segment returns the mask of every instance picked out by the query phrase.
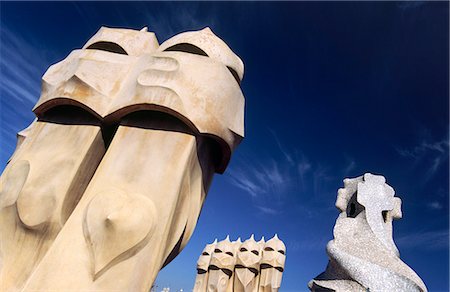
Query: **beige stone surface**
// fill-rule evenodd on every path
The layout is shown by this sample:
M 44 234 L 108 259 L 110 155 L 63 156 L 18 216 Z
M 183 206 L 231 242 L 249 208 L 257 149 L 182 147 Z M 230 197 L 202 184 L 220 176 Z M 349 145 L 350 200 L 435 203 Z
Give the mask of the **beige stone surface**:
M 266 243 L 263 236 L 260 241 L 256 242 L 253 235 L 242 243 L 240 239 L 232 242 L 228 237 L 219 243 L 207 244 L 197 262 L 197 273 L 195 285 L 193 289 L 194 292 L 232 291 L 239 292 L 250 292 L 267 291 L 274 292 L 280 289 L 286 254 L 286 248 L 284 244 L 276 235 Z
M 208 274 L 209 265 L 211 258 L 211 256 L 214 251 L 215 247 L 217 243 L 217 238 L 213 243 L 206 245 L 204 249 L 198 259 L 197 264 L 197 275 L 195 281 L 195 285 L 193 289 L 193 291 L 206 291 L 207 287 L 209 272 Z
M 80 202 L 37 270 L 30 279 L 25 291 L 43 289 L 62 290 L 70 288 L 78 290 L 105 290 L 117 289 L 123 291 L 133 286 L 139 292 L 151 286 L 159 271 L 179 240 L 190 237 L 193 228 L 189 228 L 191 221 L 196 222 L 202 201 L 206 195 L 202 174 L 209 182 L 213 172 L 203 174 L 198 158 L 195 137 L 182 132 L 148 129 L 121 125 L 118 130 Z M 68 247 L 72 250 L 73 257 L 68 259 L 65 255 Z M 64 281 L 57 281 L 75 274 L 78 276 Z
M 234 291 L 239 292 L 258 292 L 258 288 L 260 271 L 260 264 L 262 257 L 263 247 L 260 243 L 256 242 L 253 235 L 241 244 L 237 252 L 237 258 L 235 268 L 234 287 Z
M 154 33 L 142 31 L 138 32 L 131 30 L 102 28 L 82 49 L 72 51 L 66 59 L 50 67 L 43 77 L 43 88 L 41 96 L 34 109 L 38 116 L 56 104 L 75 104 L 109 123 L 117 123 L 124 116 L 132 112 L 143 110 L 162 111 L 177 117 L 197 132 L 213 137 L 220 145 L 222 156 L 217 168 L 219 172 L 223 172 L 230 158 L 232 152 L 244 136 L 244 98 L 239 86 L 243 73 L 243 62 L 208 28 L 200 31 L 183 33 L 168 40 L 158 47 Z M 120 48 L 128 54 L 111 52 L 107 50 L 120 50 Z M 88 49 L 96 43 L 101 49 Z M 104 45 L 106 43 L 115 43 L 116 47 Z M 239 76 L 237 81 L 233 75 L 233 70 Z M 178 43 L 185 46 L 175 47 Z
M 73 51 L 66 59 L 50 67 L 43 77 L 42 94 L 34 109 L 37 119 L 18 139 L 17 149 L 1 177 L 0 214 L 1 267 L 0 290 L 41 291 L 148 291 L 161 268 L 168 263 L 184 248 L 192 234 L 214 173 L 224 171 L 235 148 L 243 137 L 244 99 L 239 84 L 243 74 L 242 61 L 209 29 L 178 35 L 159 46 L 154 33 L 143 30 L 102 28 L 81 49 Z
M 224 292 L 233 291 L 233 277 L 234 269 L 236 261 L 236 252 L 238 244 L 231 242 L 228 235 L 227 238 L 217 243 L 214 249 L 209 265 L 209 271 L 208 282 L 206 291 L 211 292 Z
M 262 292 L 275 292 L 279 290 L 281 286 L 282 276 L 284 271 L 284 267 L 286 258 L 286 248 L 284 243 L 275 235 L 274 237 L 266 242 L 264 246 L 263 253 L 260 266 L 261 272 L 260 270 L 259 291 Z
M 0 238 L 2 262 L 2 267 L 0 273 L 0 290 L 4 291 L 20 289 L 49 248 L 52 242 L 65 223 L 85 189 L 99 162 L 104 152 L 104 146 L 100 131 L 98 126 L 56 124 L 37 120 L 29 130 L 26 138 L 19 145 L 13 157 L 2 174 L 2 185 L 0 199 Z
M 344 180 L 344 187 L 338 191 L 336 206 L 341 211 L 334 228 L 334 239 L 327 244 L 327 251 L 329 258 L 329 263 L 325 271 L 307 284 L 312 291 L 322 291 L 327 288 L 336 291 L 427 291 L 425 285 L 416 273 L 400 259 L 398 250 L 392 238 L 392 220 L 401 218 L 401 199 L 396 197 L 393 188 L 386 184 L 386 179 L 382 176 L 367 173 L 363 176 Z

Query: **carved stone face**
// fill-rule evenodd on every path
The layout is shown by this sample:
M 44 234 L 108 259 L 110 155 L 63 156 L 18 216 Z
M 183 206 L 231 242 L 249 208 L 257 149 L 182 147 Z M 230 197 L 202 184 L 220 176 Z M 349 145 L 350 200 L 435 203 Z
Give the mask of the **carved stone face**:
M 265 243 L 265 246 L 263 251 L 263 255 L 261 263 L 270 265 L 273 267 L 285 268 L 284 267 L 286 256 L 286 248 L 283 242 L 279 239 L 277 235 L 274 236 L 274 237 Z
M 102 27 L 86 44 L 83 48 L 72 51 L 64 60 L 51 66 L 43 76 L 43 85 L 41 97 L 35 107 L 34 111 L 38 117 L 51 108 L 60 105 L 76 103 L 80 107 L 92 113 L 101 119 L 108 115 L 112 104 L 125 95 L 132 97 L 136 82 L 130 84 L 131 80 L 136 79 L 143 67 L 143 56 L 150 56 L 159 47 L 158 42 L 154 34 L 146 31 L 138 31 L 127 29 L 114 29 Z
M 207 292 L 225 292 L 233 284 L 232 279 L 233 272 L 236 260 L 236 244 L 231 242 L 228 237 L 226 239 L 220 242 L 215 246 L 214 251 L 212 255 L 209 267 L 209 276 L 207 288 Z
M 241 245 L 240 246 L 237 252 L 237 263 L 246 267 L 250 267 L 254 268 L 258 270 L 259 268 L 259 264 L 261 260 L 262 256 L 262 247 L 255 241 L 253 235 L 251 238 L 247 240 Z
M 48 109 L 60 105 L 76 105 L 90 112 L 105 123 L 116 123 L 125 115 L 135 111 L 144 110 L 160 111 L 175 116 L 195 131 L 212 137 L 219 143 L 222 156 L 216 167 L 217 172 L 223 172 L 230 158 L 232 152 L 244 136 L 244 99 L 239 84 L 243 76 L 243 63 L 222 40 L 215 36 L 208 27 L 200 31 L 182 33 L 171 38 L 159 46 L 154 34 L 145 30 L 114 29 L 102 27 L 86 44 L 82 49 L 75 50 L 64 60 L 50 67 L 43 77 L 43 87 L 42 94 L 34 110 L 38 117 L 44 114 Z
M 273 238 L 267 241 L 264 247 L 263 254 L 261 262 L 261 267 L 260 286 L 267 287 L 278 288 L 281 286 L 282 274 L 284 270 L 285 261 L 286 257 L 286 247 L 276 234 Z
M 213 266 L 217 267 L 221 269 L 227 269 L 232 272 L 236 261 L 235 246 L 232 242 L 231 243 L 228 238 L 216 244 L 212 255 L 210 263 L 210 267 Z
M 255 241 L 252 234 L 251 238 L 242 243 L 238 249 L 237 253 L 237 257 L 235 271 L 236 275 L 241 283 L 245 287 L 255 278 L 259 275 L 260 262 L 262 257 L 262 246 Z
M 198 259 L 197 264 L 197 273 L 200 274 L 207 273 L 212 254 L 217 243 L 216 239 L 212 244 L 208 244 L 204 249 Z

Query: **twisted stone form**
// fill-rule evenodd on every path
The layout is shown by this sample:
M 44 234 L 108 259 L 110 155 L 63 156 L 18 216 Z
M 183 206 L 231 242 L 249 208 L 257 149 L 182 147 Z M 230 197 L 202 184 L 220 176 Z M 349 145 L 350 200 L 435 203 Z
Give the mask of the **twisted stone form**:
M 200 256 L 197 263 L 197 275 L 193 291 L 196 292 L 262 292 L 275 292 L 280 289 L 286 254 L 286 249 L 284 244 L 276 235 L 270 240 L 265 243 L 264 238 L 256 242 L 253 235 L 242 243 L 240 239 L 233 242 L 230 241 L 229 236 L 218 244 L 216 239 L 213 243 L 207 245 Z
M 329 262 L 325 271 L 309 282 L 308 286 L 313 291 L 412 291 L 427 291 L 423 282 L 415 272 L 400 259 L 398 250 L 392 238 L 392 220 L 402 218 L 400 198 L 396 197 L 393 188 L 386 184 L 385 177 L 367 173 L 363 176 L 344 180 L 344 188 L 339 189 L 335 206 L 341 211 L 334 228 L 334 239 L 328 243 L 327 248 Z
M 184 247 L 191 236 L 214 174 L 225 170 L 233 152 L 244 136 L 244 97 L 240 88 L 244 67 L 239 57 L 208 28 L 179 34 L 159 45 L 155 34 L 146 30 L 119 29 L 102 27 L 82 48 L 72 51 L 65 59 L 49 68 L 42 78 L 42 93 L 33 111 L 37 118 L 27 129 L 19 133 L 16 150 L 1 176 L 0 189 L 0 291 L 149 291 L 160 269 L 171 261 Z

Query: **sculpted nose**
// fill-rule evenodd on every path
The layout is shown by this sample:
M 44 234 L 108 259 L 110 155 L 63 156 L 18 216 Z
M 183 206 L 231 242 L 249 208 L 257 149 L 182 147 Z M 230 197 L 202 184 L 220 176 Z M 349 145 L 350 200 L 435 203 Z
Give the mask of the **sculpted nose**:
M 170 57 L 163 57 L 155 56 L 151 59 L 150 66 L 149 70 L 169 71 L 174 71 L 178 70 L 179 66 L 179 62 L 174 58 Z
M 138 79 L 138 83 L 144 86 L 160 86 L 173 77 L 173 73 L 178 71 L 179 67 L 179 63 L 176 59 L 169 57 L 153 57 L 148 60 L 148 64 L 143 72 L 139 74 Z
M 17 204 L 17 210 L 19 217 L 23 224 L 30 228 L 35 229 L 39 228 L 49 221 L 52 215 L 56 205 L 56 199 L 53 190 L 49 188 L 45 188 L 41 190 L 35 187 L 30 184 L 26 184 L 20 193 L 18 197 Z
M 15 203 L 17 207 L 17 212 L 21 222 L 29 228 L 36 229 L 42 226 L 50 220 L 48 219 L 52 216 L 55 205 L 55 196 L 52 188 L 44 185 L 42 182 L 44 180 L 43 176 L 38 175 L 33 177 L 30 173 L 30 163 L 26 160 L 20 160 L 11 166 L 5 176 L 3 188 L 1 194 L 0 207 L 7 207 Z

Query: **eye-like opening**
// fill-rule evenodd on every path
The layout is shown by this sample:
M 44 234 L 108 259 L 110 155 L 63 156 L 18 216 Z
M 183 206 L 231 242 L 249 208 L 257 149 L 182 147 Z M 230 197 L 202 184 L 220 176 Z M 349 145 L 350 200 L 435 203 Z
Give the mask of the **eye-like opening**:
M 200 48 L 192 44 L 188 43 L 180 43 L 172 46 L 164 50 L 165 51 L 175 51 L 182 52 L 199 55 L 209 57 L 205 51 L 204 51 Z M 234 69 L 228 66 L 227 67 L 227 68 L 230 72 L 235 80 L 240 85 L 241 81 L 238 74 L 237 73 Z
M 348 203 L 346 211 L 347 215 L 347 217 L 352 218 L 356 218 L 356 216 L 360 214 L 364 209 L 364 208 L 365 207 L 358 203 L 357 198 L 357 193 L 353 194 Z
M 220 270 L 220 268 L 214 265 L 210 265 L 208 268 L 208 270 Z
M 233 253 L 229 252 L 226 252 L 227 255 L 233 256 Z
M 240 252 L 244 252 L 248 250 L 245 248 L 240 248 Z
M 258 276 L 259 272 L 257 269 L 250 267 L 247 269 L 250 270 L 254 275 L 255 273 L 255 277 Z
M 234 272 L 228 269 L 222 268 L 224 269 L 221 269 L 223 273 L 225 273 L 230 279 L 231 277 L 233 273 Z
M 272 265 L 265 263 L 261 263 L 260 268 L 261 270 L 265 269 L 272 268 Z
M 251 252 L 256 255 L 258 256 L 259 254 L 260 253 L 256 250 L 252 250 Z
M 207 252 L 203 252 L 202 255 L 207 256 L 209 256 L 209 253 Z
M 178 43 L 180 44 L 176 44 L 164 50 L 165 51 L 173 51 L 184 52 L 199 55 L 208 57 L 208 55 L 203 50 L 196 46 L 192 44 L 186 43 Z
M 278 250 L 278 252 L 284 255 L 285 255 L 285 251 L 283 250 Z
M 353 203 L 351 203 L 350 206 L 350 210 L 349 212 L 350 216 L 354 216 L 354 215 L 356 211 L 356 205 Z
M 221 253 L 223 252 L 219 249 L 215 249 L 214 252 L 215 253 Z
M 270 247 L 265 247 L 264 250 L 267 251 L 274 251 L 274 249 Z
M 285 270 L 281 267 L 274 267 L 275 269 L 281 272 L 282 272 Z
M 90 49 L 101 50 L 119 54 L 128 55 L 124 48 L 123 48 L 119 45 L 116 43 L 104 41 L 100 41 L 90 45 L 85 49 Z
M 384 222 L 385 224 L 387 221 L 387 217 L 388 211 L 384 210 L 383 212 L 382 210 L 382 214 Z

